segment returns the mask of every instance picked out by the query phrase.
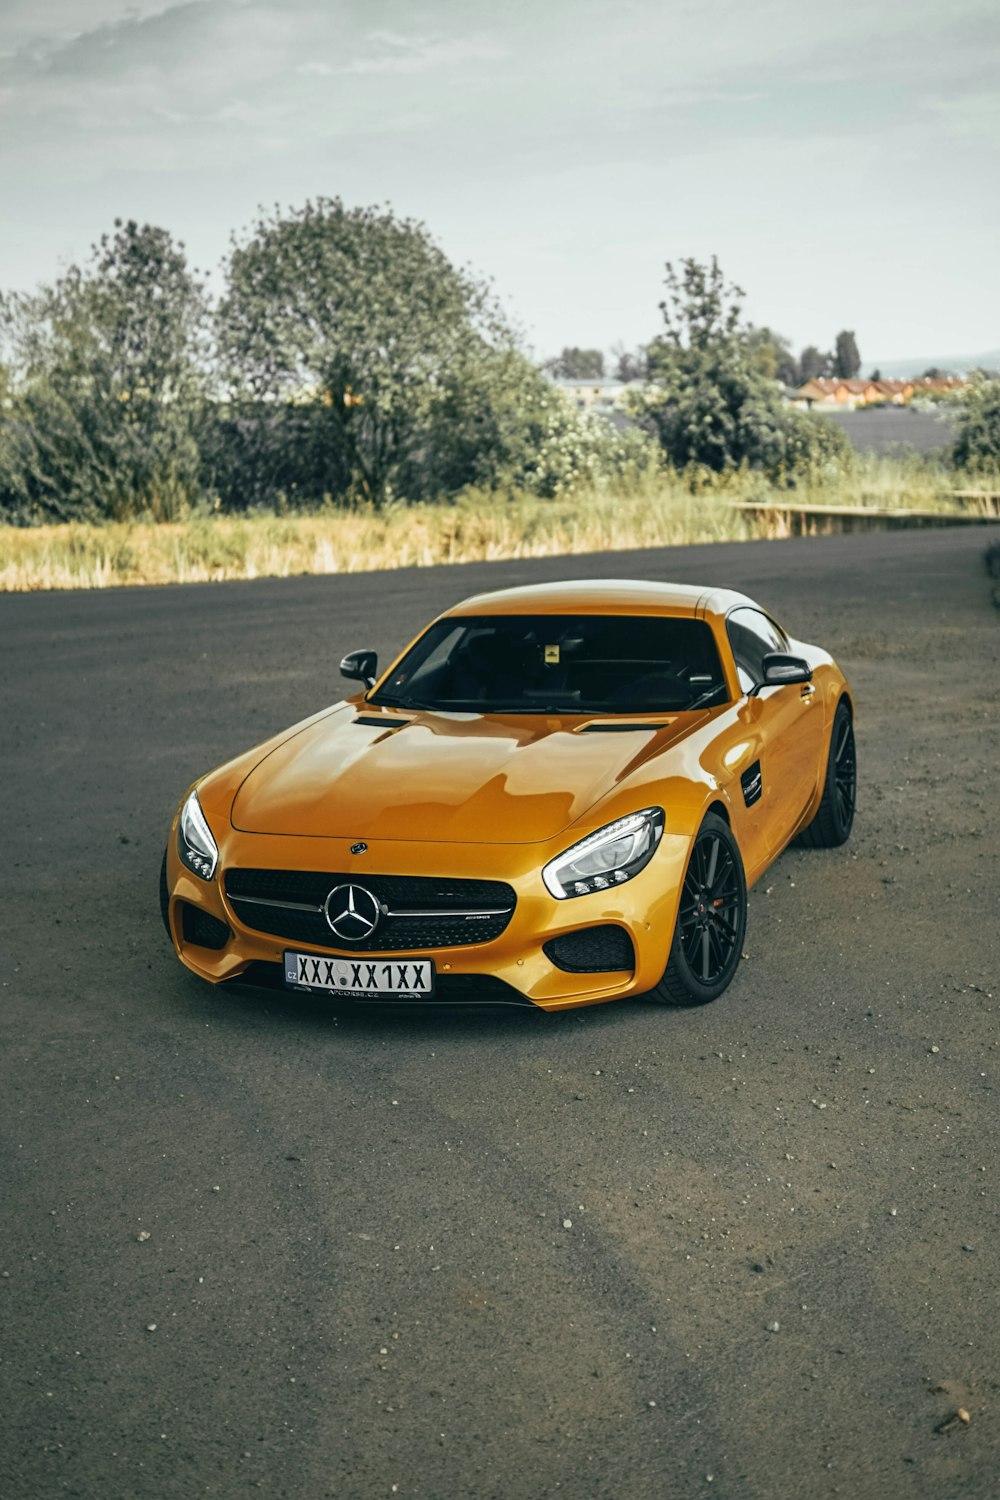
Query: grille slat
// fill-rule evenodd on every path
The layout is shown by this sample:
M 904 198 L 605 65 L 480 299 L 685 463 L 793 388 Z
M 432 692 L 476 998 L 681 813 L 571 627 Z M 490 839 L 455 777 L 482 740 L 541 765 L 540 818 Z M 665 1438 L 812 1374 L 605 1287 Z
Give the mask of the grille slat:
M 504 882 L 472 879 L 451 880 L 429 877 L 347 874 L 342 872 L 278 871 L 236 868 L 225 872 L 226 893 L 240 919 L 247 927 L 275 936 L 320 947 L 356 952 L 408 951 L 477 944 L 493 940 L 507 928 L 516 903 L 515 891 Z M 321 908 L 331 890 L 346 882 L 365 886 L 378 901 L 384 912 L 375 933 L 355 945 L 333 935 Z

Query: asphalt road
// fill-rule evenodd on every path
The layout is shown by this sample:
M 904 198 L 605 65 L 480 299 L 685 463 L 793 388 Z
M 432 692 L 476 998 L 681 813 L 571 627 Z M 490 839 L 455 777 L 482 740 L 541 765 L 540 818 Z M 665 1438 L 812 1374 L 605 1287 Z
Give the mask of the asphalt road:
M 969 1500 L 998 1494 L 1000 1361 L 997 1111 L 1000 948 L 996 798 L 1000 628 L 980 559 L 985 532 L 958 529 L 242 584 L 0 598 L 2 1155 L 0 1234 L 0 1494 L 4 1500 L 265 1495 L 279 1497 L 585 1497 L 593 1500 L 858 1496 Z M 672 1011 L 634 1002 L 552 1017 L 510 1010 L 345 1010 L 211 990 L 182 971 L 163 939 L 155 892 L 164 831 L 177 797 L 195 774 L 340 695 L 336 664 L 348 647 L 393 648 L 438 608 L 486 585 L 602 573 L 734 584 L 759 598 L 798 635 L 827 644 L 851 675 L 858 696 L 861 791 L 855 838 L 841 851 L 789 851 L 751 893 L 747 960 L 729 994 L 705 1010 Z

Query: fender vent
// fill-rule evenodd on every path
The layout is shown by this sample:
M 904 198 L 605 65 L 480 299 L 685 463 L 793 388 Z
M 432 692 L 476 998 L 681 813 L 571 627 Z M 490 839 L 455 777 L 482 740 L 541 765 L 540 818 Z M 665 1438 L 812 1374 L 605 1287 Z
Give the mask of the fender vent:
M 762 791 L 762 775 L 760 761 L 758 760 L 741 775 L 741 783 L 745 804 L 749 808 L 761 799 Z

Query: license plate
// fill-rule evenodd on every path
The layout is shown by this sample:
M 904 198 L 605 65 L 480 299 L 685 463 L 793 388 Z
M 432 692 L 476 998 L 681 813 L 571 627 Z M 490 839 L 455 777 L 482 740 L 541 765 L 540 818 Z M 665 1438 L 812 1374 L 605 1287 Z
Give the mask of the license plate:
M 351 998 L 378 996 L 391 996 L 403 998 L 430 998 L 434 991 L 434 966 L 431 960 L 401 959 L 381 960 L 330 958 L 290 951 L 284 953 L 284 972 L 286 984 L 292 987 L 335 993 Z

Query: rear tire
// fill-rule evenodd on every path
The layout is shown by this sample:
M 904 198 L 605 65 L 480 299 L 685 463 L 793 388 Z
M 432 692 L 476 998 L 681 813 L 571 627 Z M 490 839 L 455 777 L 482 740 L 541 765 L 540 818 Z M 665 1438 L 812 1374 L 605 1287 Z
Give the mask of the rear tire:
M 849 706 L 842 699 L 836 711 L 832 728 L 821 802 L 812 821 L 799 835 L 798 842 L 806 847 L 836 847 L 847 841 L 852 829 L 856 804 L 857 762 L 853 723 Z
M 688 1006 L 706 1004 L 718 998 L 732 982 L 742 955 L 747 913 L 747 887 L 738 843 L 725 820 L 710 812 L 704 820 L 694 842 L 685 875 L 666 969 L 659 983 L 647 995 L 656 1003 Z

